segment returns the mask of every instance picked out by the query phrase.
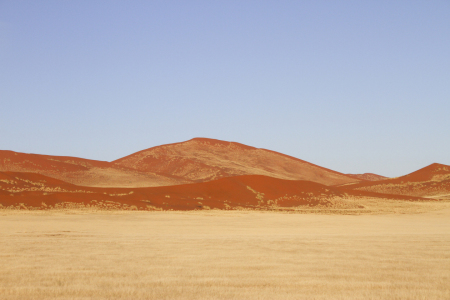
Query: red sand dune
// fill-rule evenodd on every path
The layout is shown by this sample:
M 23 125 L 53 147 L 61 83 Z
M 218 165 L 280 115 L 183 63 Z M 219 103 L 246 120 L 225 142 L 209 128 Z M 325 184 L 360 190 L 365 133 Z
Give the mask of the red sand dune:
M 280 179 L 259 175 L 248 175 L 224 178 L 214 181 L 173 186 L 142 188 L 98 188 L 77 186 L 38 174 L 14 172 L 0 172 L 0 205 L 4 207 L 24 209 L 29 208 L 44 209 L 48 208 L 71 207 L 75 205 L 94 206 L 109 209 L 129 209 L 160 210 L 226 209 L 242 208 L 247 209 L 279 209 L 285 207 L 296 207 L 300 206 L 336 208 L 362 208 L 356 204 L 345 201 L 350 197 L 371 197 L 388 198 L 402 200 L 418 200 L 419 198 L 401 196 L 383 195 L 362 191 L 349 190 L 342 188 L 331 187 L 308 181 L 297 181 Z
M 371 173 L 365 173 L 363 174 L 345 174 L 347 175 L 355 178 L 360 180 L 367 181 L 375 181 L 387 179 L 389 178 L 387 177 Z
M 177 185 L 187 183 L 208 181 L 226 177 L 242 175 L 263 175 L 277 178 L 293 180 L 306 180 L 329 185 L 350 183 L 361 180 L 353 177 L 318 166 L 299 159 L 269 150 L 255 148 L 238 143 L 202 138 L 196 138 L 185 142 L 154 147 L 130 155 L 112 162 L 108 162 L 69 157 L 65 157 L 19 153 L 11 151 L 0 151 L 0 171 L 29 172 L 38 173 L 65 181 L 73 184 L 96 187 L 141 187 Z
M 168 176 L 175 176 L 195 182 L 203 182 L 231 176 L 248 175 L 263 175 L 282 179 L 297 180 L 306 180 L 321 183 L 327 185 L 341 184 L 354 182 L 359 180 L 341 173 L 324 168 L 299 159 L 269 150 L 256 148 L 238 143 L 202 138 L 197 138 L 184 142 L 149 148 L 112 162 L 114 164 L 143 172 L 152 172 Z
M 182 210 L 215 208 L 224 209 L 244 208 L 253 209 L 277 209 L 283 207 L 305 206 L 343 208 L 355 208 L 356 202 L 347 202 L 348 198 L 363 197 L 387 198 L 402 200 L 416 200 L 420 197 L 450 197 L 450 166 L 435 164 L 401 177 L 368 182 L 380 175 L 370 174 L 346 175 L 279 153 L 235 143 L 209 139 L 197 138 L 185 142 L 160 146 L 144 150 L 112 162 L 97 161 L 78 158 L 18 153 L 11 151 L 0 151 L 0 205 L 5 206 L 42 208 L 80 204 L 86 206 L 91 205 L 105 208 L 168 209 L 178 209 Z
M 445 197 L 450 195 L 450 166 L 435 163 L 412 173 L 400 177 L 387 179 L 374 182 L 361 182 L 359 183 L 346 185 L 345 187 L 350 189 L 391 194 L 416 196 L 421 197 Z
M 183 183 L 189 181 L 178 178 L 169 177 L 149 172 L 144 173 L 131 169 L 113 164 L 109 162 L 70 157 L 44 155 L 21 153 L 10 151 L 0 150 L 0 171 L 27 172 L 31 172 L 41 174 L 75 184 L 85 186 L 109 187 L 144 186 L 152 186 L 171 185 Z

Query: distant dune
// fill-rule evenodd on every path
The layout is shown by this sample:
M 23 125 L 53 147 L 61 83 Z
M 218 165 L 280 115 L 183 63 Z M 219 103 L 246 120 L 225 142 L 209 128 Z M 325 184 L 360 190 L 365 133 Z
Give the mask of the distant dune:
M 327 185 L 333 185 L 354 182 L 359 180 L 341 173 L 324 168 L 299 159 L 269 150 L 256 148 L 238 143 L 202 138 L 196 138 L 185 142 L 159 146 L 137 152 L 126 157 L 113 161 L 114 164 L 143 172 L 150 172 L 170 176 L 174 176 L 195 182 L 203 182 L 231 176 L 246 175 L 263 175 L 283 179 L 312 181 Z
M 450 165 L 434 164 L 399 178 L 387 178 L 374 174 L 344 174 L 321 167 L 302 160 L 269 150 L 256 148 L 237 143 L 203 138 L 196 138 L 189 141 L 150 148 L 111 162 L 98 161 L 78 158 L 19 153 L 11 151 L 0 151 L 0 207 L 15 209 L 40 209 L 74 207 L 94 207 L 104 209 L 169 210 L 226 209 L 278 210 L 291 208 L 350 209 L 365 209 L 364 205 L 373 206 L 371 202 L 391 200 L 426 201 L 424 197 L 438 199 L 450 198 Z
M 436 163 L 435 163 L 411 173 L 400 177 L 387 179 L 373 182 L 361 182 L 359 183 L 346 185 L 346 188 L 357 190 L 391 194 L 404 195 L 423 197 L 438 197 L 445 198 L 450 196 L 450 166 Z
M 203 182 L 231 176 L 246 175 L 263 175 L 277 178 L 295 180 L 306 180 L 329 185 L 341 184 L 360 181 L 356 178 L 312 164 L 302 160 L 269 150 L 255 148 L 237 143 L 201 138 L 197 138 L 185 142 L 154 147 L 130 155 L 112 162 L 98 161 L 79 158 L 19 153 L 5 150 L 0 151 L 0 171 L 27 172 L 38 173 L 74 184 L 95 187 L 141 187 L 166 186 L 197 182 Z
M 388 179 L 388 177 L 383 176 L 371 173 L 366 173 L 362 174 L 345 174 L 347 175 L 355 178 L 361 180 L 372 181 L 376 181 L 381 180 Z

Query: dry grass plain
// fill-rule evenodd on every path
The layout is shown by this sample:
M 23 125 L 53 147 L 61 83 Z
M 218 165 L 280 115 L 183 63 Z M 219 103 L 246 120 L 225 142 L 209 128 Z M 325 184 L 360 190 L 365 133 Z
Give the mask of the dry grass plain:
M 415 203 L 413 208 L 375 214 L 346 215 L 338 214 L 292 214 L 279 212 L 213 211 L 183 212 L 155 212 L 49 211 L 45 212 L 0 211 L 0 299 L 238 299 L 450 299 L 450 202 L 437 203 Z

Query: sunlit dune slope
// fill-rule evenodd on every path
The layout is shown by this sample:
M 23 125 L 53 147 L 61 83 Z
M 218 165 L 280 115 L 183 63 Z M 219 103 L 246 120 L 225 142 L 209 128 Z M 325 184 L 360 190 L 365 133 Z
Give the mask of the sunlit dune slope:
M 41 174 L 68 182 L 74 184 L 85 186 L 104 187 L 154 186 L 171 185 L 190 182 L 181 178 L 160 175 L 149 172 L 142 172 L 113 164 L 109 162 L 85 159 L 75 157 L 53 156 L 13 152 L 13 151 L 0 150 L 0 171 L 25 172 L 31 172 Z
M 346 185 L 345 187 L 350 189 L 382 193 L 423 197 L 440 197 L 445 198 L 450 196 L 450 166 L 436 163 L 434 163 L 424 168 L 404 176 L 373 182 L 362 182 L 355 184 Z
M 407 196 L 381 195 L 370 192 L 331 187 L 309 181 L 300 181 L 286 180 L 260 175 L 248 175 L 229 177 L 207 182 L 173 186 L 142 188 L 100 188 L 77 186 L 39 174 L 16 172 L 0 172 L 0 203 L 3 208 L 30 209 L 35 208 L 40 209 L 70 207 L 80 205 L 84 207 L 91 206 L 106 209 L 182 210 L 205 209 L 274 209 L 300 207 L 333 208 L 361 208 L 356 202 L 348 202 L 347 199 L 356 197 L 387 198 L 401 200 L 417 200 L 421 199 Z
M 282 179 L 297 180 L 307 180 L 327 185 L 344 184 L 361 180 L 310 163 L 299 159 L 269 150 L 256 148 L 238 143 L 202 138 L 196 138 L 185 142 L 158 146 L 135 153 L 112 162 L 116 165 L 144 172 L 151 172 L 169 176 L 175 176 L 196 182 L 202 182 L 226 177 L 242 175 L 263 175 Z
M 363 174 L 345 174 L 347 175 L 355 178 L 360 180 L 371 181 L 375 181 L 388 179 L 388 177 L 383 176 L 371 173 L 365 173 Z

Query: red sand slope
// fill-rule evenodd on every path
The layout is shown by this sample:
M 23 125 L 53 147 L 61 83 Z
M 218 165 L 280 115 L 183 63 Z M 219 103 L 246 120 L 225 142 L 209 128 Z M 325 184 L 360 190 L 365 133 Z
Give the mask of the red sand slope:
M 73 157 L 54 156 L 33 154 L 13 152 L 15 151 L 0 150 L 0 160 L 2 171 L 10 171 L 7 169 L 14 169 L 15 171 L 30 172 L 44 170 L 51 173 L 68 172 L 82 171 L 94 167 L 109 167 L 109 163 L 101 161 L 91 160 Z
M 424 168 L 404 176 L 373 182 L 362 182 L 355 184 L 346 185 L 345 187 L 357 190 L 402 195 L 406 195 L 422 197 L 438 197 L 450 195 L 450 166 L 441 164 L 434 163 Z
M 38 173 L 78 185 L 97 187 L 141 187 L 177 185 L 187 183 L 208 181 L 226 177 L 242 175 L 263 175 L 277 178 L 295 180 L 306 180 L 331 185 L 349 183 L 361 180 L 276 152 L 252 147 L 237 143 L 201 138 L 197 138 L 185 142 L 160 146 L 141 151 L 112 162 L 108 162 L 84 159 L 73 157 L 65 157 L 20 153 L 9 151 L 0 150 L 0 171 L 29 172 Z
M 33 208 L 40 209 L 64 207 L 73 207 L 74 205 L 93 206 L 109 209 L 130 209 L 161 210 L 226 209 L 234 209 L 238 208 L 253 209 L 279 209 L 285 207 L 296 207 L 300 206 L 338 208 L 360 208 L 357 204 L 345 201 L 351 197 L 368 197 L 391 198 L 401 200 L 418 200 L 419 198 L 400 196 L 378 195 L 370 192 L 349 190 L 342 188 L 331 187 L 308 181 L 295 181 L 279 179 L 260 175 L 248 175 L 224 178 L 214 181 L 174 186 L 143 188 L 97 188 L 77 186 L 38 174 L 14 172 L 0 172 L 0 203 L 1 207 L 29 209 Z
M 363 181 L 375 181 L 388 179 L 388 177 L 383 176 L 371 173 L 365 173 L 363 174 L 345 174 L 347 175 Z
M 146 186 L 152 186 L 171 185 L 183 183 L 191 181 L 178 178 L 165 176 L 148 172 L 143 173 L 132 169 L 115 165 L 109 162 L 84 159 L 73 157 L 54 156 L 33 154 L 21 153 L 10 151 L 0 150 L 0 171 L 27 172 L 31 172 L 41 174 L 75 184 L 85 186 L 109 187 Z
M 277 178 L 293 180 L 306 180 L 331 185 L 354 182 L 359 180 L 341 173 L 330 170 L 287 155 L 264 149 L 260 149 L 237 143 L 203 138 L 196 138 L 185 142 L 154 147 L 130 155 L 112 162 L 117 165 L 144 172 L 152 172 L 168 176 L 175 176 L 197 182 L 209 181 L 225 177 L 244 175 L 263 175 Z

